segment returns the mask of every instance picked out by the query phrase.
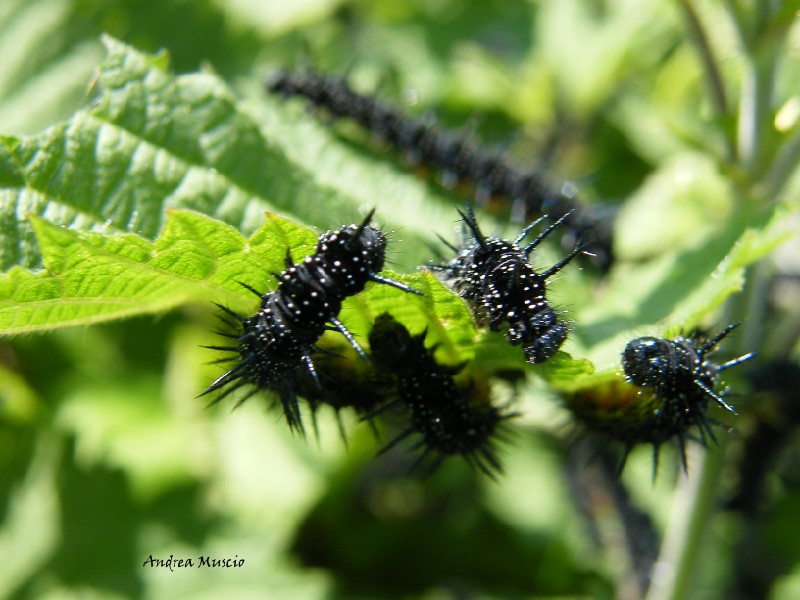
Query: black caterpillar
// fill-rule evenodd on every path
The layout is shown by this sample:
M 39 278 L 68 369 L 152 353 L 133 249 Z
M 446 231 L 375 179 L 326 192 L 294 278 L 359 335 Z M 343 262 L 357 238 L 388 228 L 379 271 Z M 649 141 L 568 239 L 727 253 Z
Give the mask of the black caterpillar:
M 612 225 L 608 216 L 601 216 L 600 211 L 581 203 L 564 191 L 555 190 L 536 170 L 522 168 L 511 164 L 504 153 L 481 147 L 462 134 L 440 128 L 435 125 L 410 118 L 393 108 L 352 90 L 344 78 L 307 71 L 293 72 L 279 71 L 270 78 L 265 87 L 269 92 L 286 96 L 301 96 L 307 99 L 316 107 L 324 107 L 334 118 L 351 117 L 380 140 L 397 148 L 412 165 L 424 164 L 441 171 L 446 180 L 474 182 L 478 201 L 497 196 L 507 198 L 524 206 L 525 218 L 529 221 L 545 213 L 555 221 L 567 217 L 564 221 L 572 234 L 570 244 L 579 239 L 593 243 L 592 261 L 606 271 L 613 261 L 612 246 Z
M 341 415 L 342 409 L 350 409 L 365 418 L 369 418 L 391 397 L 394 387 L 393 377 L 383 370 L 376 369 L 374 364 L 354 359 L 350 352 L 341 352 L 338 347 L 331 352 L 322 352 L 312 355 L 317 377 L 312 377 L 308 370 L 298 369 L 293 372 L 293 382 L 297 395 L 305 399 L 310 406 L 314 430 L 318 434 L 316 416 L 318 410 L 324 406 L 333 409 L 342 439 L 346 444 L 347 440 Z
M 716 438 L 711 426 L 715 423 L 707 414 L 709 405 L 713 403 L 734 414 L 734 410 L 726 400 L 727 391 L 717 392 L 720 385 L 720 373 L 752 358 L 754 354 L 750 353 L 721 364 L 713 363 L 708 357 L 725 337 L 739 325 L 733 323 L 711 339 L 697 332 L 689 337 L 678 336 L 673 339 L 650 337 L 642 337 L 629 341 L 622 354 L 622 366 L 627 382 L 639 390 L 635 392 L 629 391 L 630 386 L 615 385 L 604 400 L 596 391 L 585 392 L 569 406 L 591 431 L 606 435 L 625 444 L 621 470 L 632 447 L 643 443 L 653 445 L 654 475 L 657 469 L 660 446 L 670 440 L 677 440 L 683 469 L 687 468 L 685 446 L 692 430 L 696 428 L 704 445 L 709 438 L 716 443 Z
M 499 423 L 514 415 L 502 413 L 472 385 L 459 386 L 453 377 L 463 370 L 464 365 L 446 366 L 439 364 L 434 357 L 435 347 L 427 350 L 424 344 L 425 333 L 414 336 L 390 315 L 385 313 L 378 317 L 369 335 L 370 348 L 375 366 L 395 374 L 397 401 L 382 410 L 399 404 L 406 408 L 410 416 L 410 425 L 384 448 L 382 453 L 416 432 L 423 437 L 416 447 L 424 449 L 416 464 L 420 464 L 431 454 L 436 455 L 431 470 L 435 469 L 449 455 L 461 455 L 472 465 L 492 477 L 502 469 L 495 455 L 494 444 Z
M 230 346 L 209 346 L 209 348 L 238 354 L 238 363 L 214 381 L 201 396 L 228 386 L 215 402 L 243 386 L 252 384 L 253 388 L 241 401 L 245 400 L 258 390 L 269 390 L 278 394 L 290 428 L 302 433 L 303 429 L 294 381 L 295 372 L 304 366 L 313 379 L 319 384 L 312 357 L 317 342 L 327 329 L 337 329 L 361 356 L 366 358 L 365 352 L 338 318 L 343 299 L 361 292 L 369 281 L 390 285 L 407 292 L 422 294 L 404 284 L 378 275 L 384 266 L 387 241 L 384 232 L 369 226 L 374 210 L 361 223 L 326 232 L 319 236 L 315 254 L 307 257 L 300 263 L 294 265 L 288 252 L 285 261 L 286 269 L 276 276 L 278 287 L 273 291 L 262 294 L 246 284 L 241 284 L 261 299 L 261 306 L 255 315 L 245 318 L 226 307 L 217 305 L 236 322 L 222 318 L 235 333 L 217 332 L 237 343 Z
M 544 217 L 537 220 L 525 227 L 518 237 L 511 242 L 494 237 L 487 237 L 481 232 L 471 207 L 467 206 L 466 213 L 459 212 L 471 236 L 465 230 L 460 249 L 447 244 L 458 255 L 447 264 L 430 266 L 432 270 L 443 273 L 443 277 L 473 308 L 479 323 L 486 322 L 492 331 L 498 331 L 504 322 L 508 327 L 506 337 L 512 345 L 521 345 L 527 362 L 536 364 L 546 361 L 556 353 L 567 337 L 568 329 L 566 324 L 558 319 L 558 314 L 546 300 L 546 280 L 559 271 L 581 252 L 583 248 L 577 247 L 564 259 L 541 273 L 536 272 L 528 259 L 530 254 L 566 217 L 557 220 L 525 247 L 518 246 L 527 235 Z

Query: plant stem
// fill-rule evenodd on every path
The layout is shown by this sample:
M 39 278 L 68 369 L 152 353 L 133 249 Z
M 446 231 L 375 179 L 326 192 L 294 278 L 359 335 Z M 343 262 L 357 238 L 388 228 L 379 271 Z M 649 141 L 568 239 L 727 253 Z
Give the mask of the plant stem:
M 723 4 L 724 4 L 732 23 L 734 26 L 741 45 L 747 50 L 749 47 L 750 42 L 748 33 L 745 26 L 744 12 L 738 1 L 739 0 L 724 0 Z
M 783 186 L 790 173 L 781 161 L 771 165 L 767 147 L 776 69 L 785 37 L 779 27 L 769 35 L 772 19 L 780 9 L 780 3 L 766 0 L 756 6 L 754 14 L 748 15 L 738 0 L 726 0 L 725 4 L 742 43 L 745 62 L 737 126 L 735 159 L 750 178 L 750 185 L 736 194 L 738 203 L 753 208 L 753 191 L 765 169 L 771 174 L 766 182 L 767 192 L 777 193 Z M 692 596 L 690 592 L 707 528 L 714 515 L 724 461 L 725 439 L 720 439 L 720 449 L 711 449 L 701 454 L 699 472 L 689 479 L 684 477 L 677 491 L 666 537 L 653 572 L 654 576 L 647 600 L 684 600 Z M 746 316 L 740 342 L 754 345 L 748 347 L 753 350 L 762 339 L 764 300 L 765 268 L 754 267 L 748 278 L 744 295 Z M 713 81 L 718 74 L 711 51 L 703 49 L 705 36 L 693 10 L 690 0 L 681 0 L 690 35 L 695 37 L 711 87 L 712 99 L 718 107 L 727 106 L 714 88 L 721 87 L 722 83 Z M 789 144 L 785 149 L 784 160 L 788 161 L 800 155 L 800 141 L 797 148 Z M 760 198 L 765 204 L 773 200 L 769 194 Z M 749 24 L 745 16 L 753 17 Z
M 730 115 L 730 108 L 723 80 L 709 39 L 691 0 L 679 0 L 689 36 L 696 45 L 703 68 L 705 72 L 711 98 L 720 119 L 724 122 Z M 734 143 L 727 134 L 727 129 L 723 128 L 726 156 L 727 160 L 733 160 L 735 155 Z
M 770 202 L 775 201 L 782 192 L 790 177 L 796 173 L 798 162 L 800 162 L 800 131 L 793 134 L 783 145 L 779 151 L 764 179 L 762 189 L 758 191 Z
M 738 125 L 738 138 L 737 142 L 738 158 L 741 165 L 751 176 L 752 180 L 756 180 L 763 160 L 764 148 L 764 138 L 771 108 L 775 74 L 773 52 L 764 52 L 769 56 L 748 55 L 746 60 Z
M 716 496 L 723 464 L 725 443 L 722 439 L 719 448 L 706 449 L 696 444 L 690 445 L 691 454 L 699 456 L 699 473 L 695 473 L 690 477 L 683 475 L 675 497 L 666 537 L 654 569 L 654 578 L 645 600 L 684 600 L 691 597 L 690 588 L 705 534 L 714 512 Z
M 779 62 L 784 56 L 786 40 L 794 19 L 796 1 L 787 3 L 777 0 L 761 0 L 755 3 L 752 18 L 752 27 L 745 29 L 741 8 L 729 0 L 728 4 L 729 12 L 736 25 L 744 50 L 744 72 L 738 126 L 738 158 L 742 166 L 750 174 L 752 183 L 756 184 L 763 179 L 765 167 L 772 169 L 767 187 L 771 190 L 779 190 L 785 180 L 782 161 L 794 158 L 792 145 L 788 145 L 788 155 L 776 161 L 769 151 L 769 135 L 773 132 L 771 125 L 776 75 Z M 774 199 L 767 196 L 761 199 L 768 202 Z

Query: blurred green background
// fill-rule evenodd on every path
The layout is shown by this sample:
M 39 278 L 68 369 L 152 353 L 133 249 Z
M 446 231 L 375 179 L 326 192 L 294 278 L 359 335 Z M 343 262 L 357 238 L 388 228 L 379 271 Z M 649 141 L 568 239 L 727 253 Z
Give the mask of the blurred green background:
M 213 320 L 210 306 L 194 305 L 164 315 L 0 340 L 0 596 L 31 598 L 640 598 L 627 540 L 638 535 L 613 496 L 614 482 L 576 486 L 574 477 L 590 460 L 569 450 L 576 433 L 558 398 L 534 380 L 521 389 L 512 439 L 501 448 L 507 472 L 495 483 L 452 459 L 431 478 L 407 473 L 410 462 L 401 453 L 374 458 L 376 443 L 370 429 L 343 412 L 349 440 L 343 444 L 331 413 L 319 413 L 320 440 L 299 440 L 259 401 L 208 409 L 196 396 L 217 373 L 204 349 Z M 519 161 L 546 169 L 554 182 L 573 181 L 587 201 L 621 204 L 616 248 L 624 266 L 671 250 L 692 247 L 729 210 L 728 187 L 758 182 L 758 164 L 747 174 L 724 165 L 737 116 L 716 111 L 681 2 L 669 0 L 564 0 L 559 2 L 498 0 L 297 0 L 2 0 L 0 15 L 0 133 L 31 134 L 67 118 L 92 99 L 91 80 L 104 51 L 98 37 L 105 32 L 147 53 L 167 50 L 176 73 L 212 69 L 258 112 L 263 79 L 275 68 L 306 67 L 350 75 L 356 89 L 376 92 L 417 116 L 430 116 L 504 148 Z M 734 512 L 718 514 L 687 598 L 748 598 L 735 573 L 746 562 L 765 579 L 760 591 L 775 599 L 800 597 L 798 493 L 797 444 L 790 446 L 770 477 L 768 502 L 749 520 Z M 641 525 L 641 553 L 653 559 L 668 524 L 682 508 L 677 461 L 665 448 L 660 476 L 652 482 L 650 449 L 635 452 L 622 479 L 633 503 L 654 520 Z M 768 154 L 795 131 L 800 96 L 797 27 L 790 26 L 770 108 L 772 132 L 763 143 Z M 697 2 L 731 99 L 745 86 L 748 56 L 718 1 Z M 402 161 L 353 137 L 345 124 L 342 141 L 403 170 Z M 241 568 L 197 568 L 199 556 L 244 559 Z M 153 568 L 144 563 L 149 558 L 193 558 L 195 568 Z M 735 2 L 746 19 L 757 22 L 759 3 Z M 797 273 L 796 261 L 789 260 L 782 273 Z M 797 316 L 787 302 L 774 310 Z M 334 224 L 351 215 L 329 215 Z

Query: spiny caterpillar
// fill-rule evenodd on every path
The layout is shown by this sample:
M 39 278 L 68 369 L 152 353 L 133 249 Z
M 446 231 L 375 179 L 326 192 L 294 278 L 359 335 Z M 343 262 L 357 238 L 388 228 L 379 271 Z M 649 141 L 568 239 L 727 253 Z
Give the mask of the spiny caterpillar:
M 278 71 L 266 82 L 267 91 L 284 97 L 299 96 L 306 98 L 314 107 L 322 107 L 335 118 L 352 118 L 378 139 L 397 148 L 412 165 L 426 165 L 442 172 L 445 181 L 464 181 L 474 184 L 478 203 L 492 197 L 504 197 L 523 206 L 526 218 L 532 219 L 546 213 L 553 219 L 564 219 L 572 240 L 580 239 L 593 243 L 592 261 L 605 271 L 612 264 L 612 226 L 609 218 L 601 216 L 598 211 L 577 201 L 572 195 L 555 189 L 535 170 L 511 164 L 506 154 L 477 145 L 463 134 L 443 129 L 434 124 L 410 118 L 394 108 L 352 90 L 344 78 L 306 70 L 301 72 Z
M 388 407 L 402 405 L 411 417 L 408 427 L 384 448 L 382 453 L 417 432 L 422 438 L 415 447 L 424 449 L 416 464 L 422 463 L 429 455 L 435 455 L 432 470 L 436 468 L 446 456 L 457 454 L 462 456 L 471 464 L 490 476 L 502 470 L 495 455 L 494 442 L 499 424 L 513 414 L 502 414 L 473 384 L 459 385 L 453 377 L 463 370 L 464 365 L 448 366 L 439 364 L 434 355 L 436 347 L 426 348 L 424 342 L 427 333 L 414 336 L 390 315 L 385 313 L 378 317 L 369 335 L 371 354 L 376 367 L 390 371 L 396 378 L 396 401 Z
M 375 368 L 374 363 L 356 359 L 353 353 L 339 347 L 312 354 L 317 378 L 313 378 L 307 369 L 299 369 L 294 371 L 293 377 L 296 393 L 309 403 L 315 432 L 317 431 L 316 412 L 325 405 L 334 411 L 342 440 L 347 440 L 341 415 L 342 409 L 350 409 L 367 418 L 386 402 L 393 392 L 393 382 L 391 374 Z
M 458 255 L 447 264 L 430 266 L 432 270 L 442 273 L 445 283 L 451 286 L 471 305 L 479 323 L 486 322 L 492 331 L 499 331 L 503 323 L 507 324 L 506 338 L 513 345 L 521 345 L 527 362 L 537 364 L 546 361 L 556 353 L 567 337 L 568 329 L 566 324 L 558 319 L 558 314 L 547 301 L 546 294 L 547 279 L 557 273 L 583 250 L 579 246 L 566 257 L 545 271 L 537 272 L 529 262 L 530 253 L 557 227 L 564 221 L 564 216 L 551 225 L 524 247 L 518 246 L 527 235 L 544 217 L 532 222 L 511 242 L 494 237 L 487 237 L 481 232 L 471 207 L 467 206 L 467 213 L 458 212 L 471 235 L 471 240 L 465 230 L 460 249 L 447 244 Z
M 720 373 L 752 358 L 755 354 L 749 353 L 721 364 L 716 364 L 708 358 L 724 338 L 739 325 L 733 323 L 711 339 L 697 332 L 690 337 L 679 336 L 672 339 L 652 337 L 640 337 L 628 342 L 622 354 L 622 366 L 627 384 L 619 383 L 604 391 L 590 390 L 579 393 L 570 403 L 570 408 L 590 431 L 605 435 L 624 444 L 624 452 L 621 470 L 630 451 L 638 444 L 652 444 L 655 474 L 660 446 L 667 441 L 676 439 L 684 471 L 687 467 L 685 446 L 694 428 L 699 432 L 701 441 L 705 444 L 707 436 L 716 443 L 716 438 L 711 426 L 714 422 L 707 414 L 709 405 L 716 404 L 735 415 L 734 410 L 726 400 L 727 390 L 720 391 Z
M 235 365 L 214 381 L 201 396 L 226 387 L 215 402 L 246 385 L 254 386 L 241 402 L 259 390 L 271 390 L 279 397 L 290 428 L 302 433 L 303 429 L 294 382 L 295 371 L 305 368 L 319 387 L 312 356 L 316 344 L 326 330 L 332 328 L 339 331 L 359 354 L 366 359 L 366 353 L 338 317 L 343 300 L 362 291 L 369 281 L 392 286 L 409 293 L 422 294 L 408 286 L 378 274 L 384 266 L 387 241 L 384 232 L 369 226 L 374 210 L 361 223 L 326 232 L 319 236 L 315 253 L 295 265 L 287 251 L 284 272 L 275 275 L 279 286 L 274 290 L 263 294 L 246 284 L 241 284 L 261 299 L 260 309 L 253 316 L 245 317 L 224 306 L 217 305 L 236 322 L 222 319 L 233 332 L 217 332 L 236 343 L 228 346 L 207 346 L 212 349 L 235 353 L 239 357 L 222 360 L 237 361 Z

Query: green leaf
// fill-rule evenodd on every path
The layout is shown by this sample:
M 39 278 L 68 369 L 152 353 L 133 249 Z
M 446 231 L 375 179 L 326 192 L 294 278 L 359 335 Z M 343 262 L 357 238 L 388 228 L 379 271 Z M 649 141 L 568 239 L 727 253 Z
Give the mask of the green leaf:
M 42 405 L 36 393 L 20 374 L 0 364 L 0 420 L 15 422 L 33 422 L 41 413 Z
M 249 240 L 226 224 L 192 211 L 169 210 L 163 233 L 154 243 L 134 234 L 109 234 L 77 231 L 52 224 L 40 218 L 32 218 L 46 269 L 42 272 L 30 272 L 17 267 L 0 277 L 0 334 L 14 334 L 98 322 L 149 313 L 161 312 L 188 302 L 214 300 L 245 314 L 253 312 L 258 301 L 239 281 L 264 292 L 274 287 L 274 273 L 282 271 L 287 251 L 296 262 L 313 252 L 318 238 L 312 230 L 271 214 Z M 389 311 L 415 331 L 429 330 L 433 343 L 439 343 L 449 362 L 469 360 L 474 356 L 475 327 L 469 310 L 463 300 L 448 290 L 427 271 L 411 275 L 387 274 L 424 292 L 424 296 L 413 295 L 386 285 L 371 284 L 366 292 L 346 301 L 341 317 L 355 332 L 365 338 L 376 315 Z
M 232 227 L 194 212 L 168 211 L 168 219 L 161 236 L 154 243 L 133 234 L 106 234 L 77 231 L 52 224 L 40 218 L 31 218 L 43 255 L 45 271 L 35 273 L 16 267 L 0 277 L 0 332 L 10 334 L 104 321 L 140 314 L 160 312 L 193 300 L 216 300 L 240 309 L 254 304 L 252 295 L 236 282 L 241 280 L 262 290 L 272 278 L 271 272 L 281 272 L 287 247 L 297 259 L 310 252 L 318 237 L 310 230 L 270 215 L 262 227 L 248 240 Z
M 452 210 L 425 197 L 425 186 L 410 176 L 398 174 L 365 151 L 355 151 L 295 107 L 270 97 L 258 106 L 257 121 L 220 80 L 205 72 L 176 77 L 167 71 L 167 55 L 145 55 L 110 38 L 104 38 L 108 53 L 97 74 L 98 101 L 65 123 L 34 136 L 4 139 L 0 147 L 0 180 L 6 184 L 0 192 L 0 220 L 6 233 L 0 251 L 0 266 L 13 267 L 0 281 L 6 300 L 0 311 L 3 332 L 15 333 L 163 311 L 190 301 L 214 299 L 245 313 L 253 310 L 254 302 L 234 281 L 242 280 L 261 290 L 270 284 L 270 272 L 281 270 L 286 247 L 300 258 L 316 238 L 308 230 L 306 242 L 286 240 L 281 232 L 261 230 L 262 237 L 274 236 L 274 246 L 255 236 L 250 242 L 271 256 L 257 269 L 235 231 L 251 233 L 259 226 L 264 209 L 278 208 L 283 215 L 301 214 L 305 222 L 330 224 L 331 214 L 355 214 L 381 190 L 379 215 L 405 224 L 404 247 L 422 248 L 417 238 L 448 229 L 455 216 Z M 574 307 L 576 363 L 562 364 L 567 375 L 590 368 L 578 358 L 583 351 L 602 371 L 616 364 L 622 343 L 644 328 L 668 321 L 702 319 L 741 285 L 741 268 L 722 278 L 710 277 L 742 230 L 731 226 L 716 237 L 704 237 L 700 245 L 628 272 L 620 268 L 600 303 L 569 296 L 584 288 L 563 286 L 563 303 Z M 401 279 L 428 292 L 428 305 L 414 298 L 398 303 L 395 291 L 378 286 L 344 304 L 344 319 L 363 338 L 375 316 L 386 309 L 416 333 L 428 327 L 431 344 L 438 343 L 442 361 L 457 362 L 479 358 L 477 368 L 525 368 L 517 348 L 509 348 L 499 333 L 478 338 L 465 305 L 428 275 Z M 191 208 L 232 225 L 233 229 L 167 216 L 171 207 Z M 558 379 L 556 365 L 536 370 L 548 379 Z M 62 231 L 39 219 L 24 220 L 22 215 L 37 215 L 71 230 Z M 30 270 L 44 263 L 47 275 Z M 675 260 L 688 266 L 679 272 Z
M 549 378 L 549 383 L 562 392 L 574 392 L 586 389 L 603 388 L 610 385 L 618 385 L 624 382 L 624 375 L 620 367 L 595 372 L 593 367 L 589 361 L 581 361 L 564 367 L 558 372 L 556 377 Z
M 615 92 L 617 86 L 624 76 L 650 66 L 656 62 L 671 41 L 671 31 L 675 27 L 673 15 L 656 2 L 632 14 L 627 4 L 618 2 L 610 4 L 604 12 L 593 11 L 591 6 L 577 0 L 566 0 L 561 2 L 543 4 L 536 20 L 537 33 L 541 38 L 537 65 L 547 65 L 557 78 L 565 98 L 579 111 L 590 111 Z M 639 49 L 635 54 L 630 52 L 631 46 Z M 582 44 L 576 44 L 575 39 L 580 39 Z
M 0 9 L 0 53 L 3 57 L 0 67 L 0 132 L 20 134 L 35 131 L 66 117 L 85 101 L 86 84 L 102 55 L 102 48 L 93 34 L 88 37 L 84 22 L 86 15 L 79 15 L 78 0 L 4 0 Z M 85 0 L 81 2 L 83 11 L 88 12 Z
M 259 108 L 258 122 L 220 79 L 206 72 L 175 76 L 167 71 L 167 55 L 145 55 L 109 37 L 103 38 L 108 52 L 94 79 L 99 95 L 91 106 L 78 112 L 68 121 L 37 134 L 4 140 L 0 155 L 0 223 L 4 237 L 0 252 L 0 271 L 16 265 L 32 268 L 41 265 L 41 253 L 25 215 L 39 215 L 54 223 L 80 230 L 131 232 L 153 240 L 165 224 L 165 211 L 171 208 L 191 209 L 217 218 L 248 234 L 255 230 L 267 209 L 302 218 L 304 222 L 326 228 L 340 224 L 339 217 L 332 222 L 331 215 L 355 215 L 366 205 L 379 205 L 379 218 L 409 226 L 408 214 L 417 216 L 413 223 L 420 227 L 419 215 L 426 214 L 424 235 L 410 234 L 419 242 L 433 231 L 447 231 L 456 217 L 450 209 L 427 209 L 426 185 L 405 174 L 394 173 L 387 178 L 385 169 L 374 172 L 375 158 L 347 150 L 319 125 L 288 130 L 282 124 L 293 109 L 267 100 Z M 301 122 L 313 123 L 306 115 Z
M 289 3 L 278 0 L 214 0 L 220 9 L 227 18 L 243 27 L 256 28 L 265 36 L 275 36 L 288 31 L 306 23 L 327 17 L 341 5 L 343 0 L 299 0 Z
M 178 418 L 173 413 L 174 409 L 159 396 L 159 379 L 139 377 L 136 381 L 129 381 L 126 386 L 112 385 L 89 385 L 67 396 L 59 407 L 56 421 L 60 430 L 73 433 L 78 441 L 74 453 L 88 464 L 105 463 L 125 470 L 131 482 L 132 491 L 139 496 L 150 497 L 193 480 L 191 456 L 180 449 L 191 445 L 194 432 L 192 421 Z
M 687 330 L 702 324 L 707 315 L 721 308 L 726 299 L 732 294 L 740 291 L 744 288 L 746 268 L 767 256 L 779 246 L 796 235 L 796 232 L 787 221 L 788 211 L 785 207 L 779 207 L 773 212 L 769 212 L 756 219 L 747 227 L 728 253 L 705 281 L 690 293 L 686 297 L 677 307 L 670 319 L 671 322 Z
M 558 352 L 557 354 L 541 366 L 541 373 L 548 382 L 556 386 L 565 383 L 572 382 L 581 377 L 590 376 L 595 373 L 595 367 L 591 362 L 585 359 L 576 359 L 564 352 Z
M 793 234 L 785 218 L 787 207 L 777 207 L 767 211 L 760 211 L 755 207 L 745 205 L 732 214 L 716 234 L 698 241 L 694 247 L 677 250 L 640 265 L 620 267 L 612 276 L 605 294 L 594 304 L 586 308 L 576 322 L 576 330 L 588 358 L 602 371 L 615 368 L 625 343 L 631 339 L 644 335 L 664 335 L 671 327 L 686 331 L 698 326 L 712 326 L 724 301 L 742 289 L 747 267 L 764 257 Z
M 343 305 L 342 316 L 354 332 L 366 338 L 376 318 L 387 311 L 407 327 L 413 335 L 427 330 L 426 346 L 439 345 L 438 356 L 443 362 L 453 364 L 473 360 L 475 353 L 476 330 L 470 310 L 464 301 L 449 290 L 427 270 L 413 275 L 393 274 L 389 276 L 423 292 L 424 296 L 407 295 L 400 297 L 394 288 L 382 285 L 372 286 L 362 294 L 346 300 Z
M 107 55 L 95 78 L 100 95 L 92 106 L 75 114 L 71 120 L 36 135 L 5 139 L 0 152 L 0 178 L 4 183 L 0 213 L 5 232 L 0 267 L 12 269 L 0 277 L 0 332 L 11 334 L 105 321 L 145 313 L 161 312 L 191 301 L 214 300 L 246 314 L 254 309 L 254 299 L 237 282 L 267 290 L 274 272 L 282 271 L 287 247 L 296 261 L 311 252 L 317 237 L 309 230 L 272 217 L 256 231 L 264 209 L 278 208 L 284 213 L 301 212 L 306 221 L 329 223 L 331 213 L 351 214 L 382 189 L 382 202 L 391 216 L 426 214 L 426 227 L 438 221 L 449 227 L 455 216 L 449 208 L 431 221 L 432 210 L 423 211 L 425 186 L 405 174 L 373 179 L 375 160 L 350 152 L 306 116 L 301 121 L 312 127 L 282 127 L 290 110 L 278 102 L 261 112 L 269 140 L 220 79 L 203 73 L 175 77 L 167 71 L 167 55 L 145 55 L 106 36 Z M 467 306 L 429 274 L 396 277 L 426 292 L 425 298 L 398 302 L 398 291 L 379 285 L 345 304 L 342 317 L 357 334 L 365 338 L 373 318 L 385 310 L 394 313 L 415 332 L 427 329 L 444 361 L 459 362 L 473 359 L 476 330 Z M 420 210 L 409 210 L 408 197 L 413 196 Z M 201 216 L 199 212 L 221 219 L 234 227 Z M 246 241 L 238 231 L 256 232 Z M 395 179 L 401 186 L 386 185 Z
M 13 597 L 29 581 L 42 571 L 59 543 L 61 522 L 63 518 L 59 513 L 58 497 L 60 493 L 58 477 L 61 460 L 60 440 L 54 430 L 42 427 L 35 439 L 35 450 L 31 453 L 29 466 L 26 477 L 13 487 L 8 499 L 7 511 L 0 529 L 0 554 L 6 557 L 3 577 L 0 581 L 0 597 Z M 18 434 L 11 438 L 4 437 L 4 441 L 12 439 L 16 445 L 22 440 Z M 4 460 L 4 470 L 12 466 Z M 8 459 L 5 452 L 3 459 Z
M 215 77 L 201 73 L 177 78 L 165 71 L 166 56 L 145 56 L 110 38 L 103 39 L 109 52 L 96 77 L 102 94 L 90 108 L 77 112 L 70 121 L 37 134 L 6 142 L 0 155 L 0 180 L 6 184 L 0 193 L 0 215 L 4 236 L 0 265 L 4 271 L 15 265 L 32 267 L 40 265 L 41 252 L 32 241 L 31 225 L 22 218 L 28 214 L 46 216 L 47 220 L 76 229 L 133 232 L 153 240 L 163 226 L 166 208 L 190 208 L 219 217 L 243 231 L 253 231 L 267 208 L 295 209 L 301 197 L 304 213 L 327 212 L 342 200 L 287 161 L 282 151 L 269 145 L 250 116 L 243 112 L 226 86 Z

